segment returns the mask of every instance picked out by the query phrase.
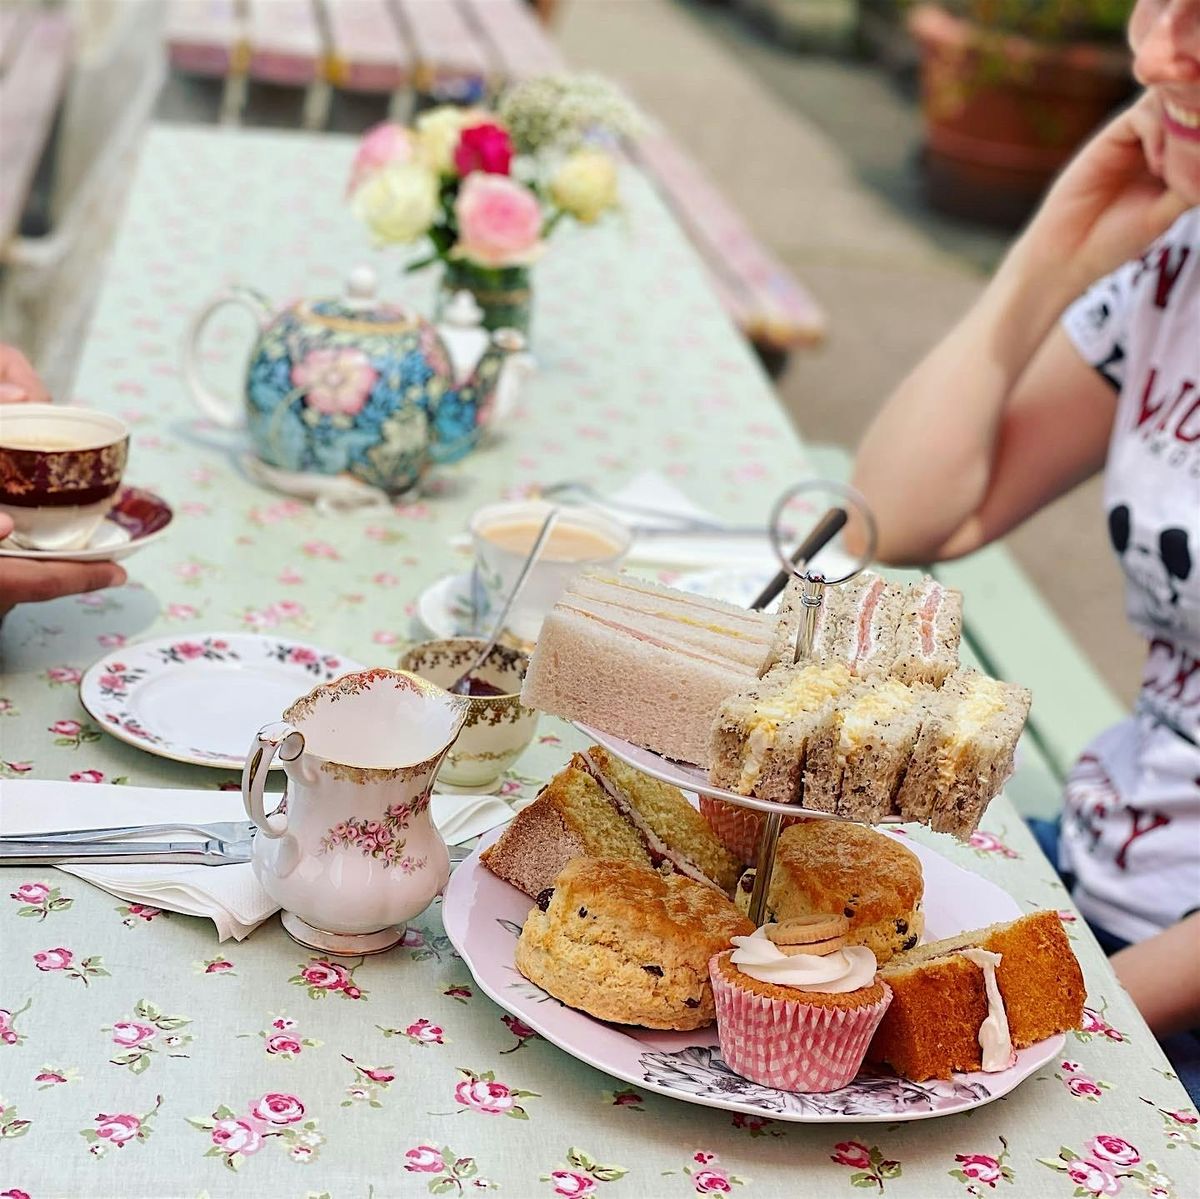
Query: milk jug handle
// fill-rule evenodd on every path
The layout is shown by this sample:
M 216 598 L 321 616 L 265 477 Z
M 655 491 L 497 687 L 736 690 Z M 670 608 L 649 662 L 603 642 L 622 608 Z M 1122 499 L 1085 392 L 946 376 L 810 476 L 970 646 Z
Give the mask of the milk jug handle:
M 207 305 L 196 314 L 185 335 L 183 346 L 183 372 L 186 385 L 194 401 L 206 417 L 223 428 L 238 428 L 242 425 L 241 403 L 212 389 L 204 379 L 201 369 L 200 343 L 205 328 L 215 313 L 230 303 L 250 310 L 255 318 L 260 335 L 271 320 L 271 311 L 264 298 L 252 289 L 240 286 L 233 286 L 223 290 L 211 299 Z
M 304 752 L 304 736 L 287 723 L 275 723 L 260 730 L 252 743 L 245 762 L 242 779 L 242 794 L 246 812 L 262 835 L 270 839 L 282 837 L 287 829 L 287 812 L 266 816 L 263 805 L 264 790 L 276 752 L 282 762 L 293 761 Z

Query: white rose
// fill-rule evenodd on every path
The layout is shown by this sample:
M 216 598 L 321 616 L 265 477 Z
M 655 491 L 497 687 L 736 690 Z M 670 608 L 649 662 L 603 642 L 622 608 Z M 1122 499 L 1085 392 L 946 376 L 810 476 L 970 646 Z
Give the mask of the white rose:
M 486 113 L 476 108 L 462 108 L 452 105 L 444 105 L 431 109 L 417 117 L 416 126 L 418 153 L 425 163 L 434 170 L 442 174 L 451 174 L 454 170 L 453 156 L 463 128 L 493 119 Z
M 618 177 L 615 162 L 609 155 L 593 148 L 583 148 L 572 153 L 562 164 L 550 184 L 551 197 L 559 207 L 582 222 L 590 223 L 616 204 L 618 199 Z
M 389 243 L 410 243 L 416 241 L 430 229 L 438 210 L 438 188 L 436 176 L 425 166 L 417 163 L 405 163 L 387 167 L 369 176 L 355 191 L 351 203 L 355 215 L 365 223 L 378 241 Z

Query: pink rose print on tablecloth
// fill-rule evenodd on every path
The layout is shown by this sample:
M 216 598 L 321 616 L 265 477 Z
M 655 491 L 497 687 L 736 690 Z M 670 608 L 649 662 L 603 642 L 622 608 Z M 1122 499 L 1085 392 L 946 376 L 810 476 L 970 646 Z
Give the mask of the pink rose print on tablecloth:
M 122 1050 L 109 1059 L 112 1064 L 129 1068 L 132 1073 L 141 1074 L 149 1068 L 154 1056 L 164 1056 L 172 1058 L 188 1058 L 187 1047 L 195 1040 L 190 1034 L 180 1031 L 191 1024 L 191 1020 L 184 1016 L 164 1014 L 157 1005 L 143 998 L 135 1005 L 133 1019 L 117 1022 L 103 1030 L 111 1034 L 111 1041 Z
M 90 956 L 77 962 L 73 951 L 62 946 L 36 952 L 33 957 L 35 968 L 44 973 L 60 973 L 67 977 L 78 979 L 88 986 L 90 977 L 109 977 L 109 972 L 103 968 L 102 958 L 98 956 Z
M 408 1149 L 405 1154 L 405 1170 L 410 1173 L 428 1176 L 428 1189 L 432 1194 L 464 1193 L 466 1183 L 474 1190 L 491 1190 L 493 1183 L 480 1175 L 474 1158 L 459 1155 L 448 1146 L 436 1146 L 424 1144 Z
M 13 1139 L 26 1135 L 33 1121 L 20 1118 L 16 1105 L 8 1102 L 0 1096 L 0 1141 Z
M 138 903 L 130 903 L 117 906 L 114 910 L 122 916 L 122 924 L 126 927 L 134 927 L 141 923 L 148 923 L 160 917 L 168 918 L 170 914 L 155 906 Z
M 379 1096 L 388 1090 L 396 1076 L 393 1067 L 388 1066 L 370 1067 L 363 1066 L 347 1055 L 341 1055 L 355 1070 L 355 1079 L 346 1089 L 346 1097 L 340 1105 L 346 1107 L 364 1103 L 373 1108 L 379 1108 L 383 1106 Z
M 286 1016 L 277 1016 L 271 1020 L 268 1028 L 260 1031 L 257 1035 L 263 1040 L 265 1052 L 270 1056 L 283 1060 L 292 1060 L 301 1055 L 304 1049 L 313 1049 L 321 1046 L 323 1042 L 317 1039 L 302 1036 L 298 1030 L 296 1021 Z
M 541 1098 L 537 1093 L 512 1088 L 495 1080 L 494 1072 L 477 1073 L 466 1068 L 458 1068 L 464 1078 L 455 1086 L 454 1099 L 462 1109 L 488 1115 L 498 1115 L 524 1120 L 529 1118 L 527 1113 L 517 1101 L 529 1098 Z
M 626 1088 L 609 1093 L 612 1106 L 629 1108 L 636 1111 L 644 1111 L 644 1099 L 642 1095 L 630 1088 Z
M 975 851 L 978 856 L 983 857 L 994 855 L 1009 859 L 1019 859 L 1020 855 L 1014 850 L 1009 847 L 996 835 L 981 829 L 976 829 L 970 836 L 968 843 L 969 847 Z
M 464 1004 L 468 1003 L 473 996 L 472 990 L 467 986 L 463 984 L 456 984 L 449 987 L 443 991 L 444 995 Z
M 1099 1038 L 1115 1043 L 1125 1043 L 1129 1040 L 1126 1035 L 1108 1023 L 1105 1018 L 1107 1007 L 1107 1001 L 1102 1001 L 1099 1011 L 1086 1006 L 1083 1009 L 1082 1021 L 1079 1029 L 1073 1030 L 1073 1034 L 1078 1041 L 1086 1043 Z
M 82 679 L 82 672 L 76 667 L 64 665 L 49 668 L 45 673 L 45 678 L 51 687 L 66 686 L 76 687 Z
M 104 773 L 98 770 L 92 769 L 87 769 L 71 773 L 69 781 L 93 784 L 100 784 L 106 782 Z
M 30 772 L 33 768 L 33 763 L 28 761 L 0 761 L 0 777 L 20 777 Z
M 1074 1194 L 1080 1196 L 1107 1196 L 1121 1193 L 1125 1180 L 1134 1180 L 1149 1195 L 1157 1199 L 1169 1199 L 1174 1193 L 1170 1179 L 1158 1169 L 1154 1162 L 1144 1160 L 1138 1148 L 1122 1137 L 1109 1133 L 1100 1133 L 1090 1139 L 1082 1152 L 1067 1146 L 1060 1147 L 1057 1158 L 1037 1158 L 1038 1162 L 1057 1172 L 1065 1174 L 1076 1189 Z
M 162 1095 L 158 1095 L 153 1108 L 141 1116 L 131 1113 L 98 1113 L 91 1127 L 80 1130 L 80 1134 L 88 1144 L 88 1150 L 94 1157 L 103 1157 L 112 1146 L 122 1151 L 131 1142 L 144 1142 L 152 1133 L 151 1122 L 161 1107 L 163 1100 Z
M 188 1117 L 187 1122 L 197 1129 L 209 1132 L 211 1143 L 204 1156 L 220 1158 L 225 1167 L 235 1172 L 241 1169 L 247 1159 L 257 1154 L 272 1140 L 286 1148 L 288 1158 L 299 1165 L 315 1161 L 326 1138 L 319 1132 L 317 1119 L 305 1118 L 305 1105 L 297 1096 L 272 1091 L 249 1103 L 246 1111 L 240 1114 L 226 1105 L 219 1105 L 209 1117 Z
M 776 1122 L 769 1118 L 755 1116 L 744 1113 L 734 1113 L 731 1119 L 731 1123 L 734 1128 L 747 1131 L 752 1138 L 764 1136 L 781 1137 L 785 1135 L 785 1129 L 774 1126 Z
M 298 967 L 298 973 L 287 980 L 293 984 L 305 987 L 311 999 L 323 999 L 332 994 L 340 994 L 344 999 L 365 1000 L 368 993 L 355 984 L 353 977 L 354 972 L 362 963 L 361 957 L 355 966 L 349 967 L 320 958 L 312 958 L 309 962 Z
M 986 1192 L 980 1188 L 994 1190 L 999 1182 L 1011 1184 L 1015 1175 L 1008 1165 L 1008 1144 L 1004 1137 L 1000 1137 L 1001 1152 L 998 1156 L 976 1153 L 954 1155 L 957 1166 L 949 1171 L 950 1176 L 966 1185 L 966 1193 L 972 1196 L 979 1196 Z
M 15 1010 L 0 1008 L 0 1044 L 13 1046 L 22 1044 L 26 1037 L 17 1030 L 16 1023 L 20 1016 L 29 1010 L 32 1005 L 32 999 L 27 999 L 23 1005 Z
M 386 1028 L 378 1026 L 385 1037 L 398 1036 L 403 1036 L 408 1039 L 411 1044 L 422 1046 L 439 1046 L 445 1044 L 444 1029 L 425 1018 L 419 1018 L 403 1028 Z
M 44 1065 L 34 1076 L 33 1080 L 38 1090 L 49 1090 L 79 1080 L 80 1075 L 77 1069 L 73 1067 L 59 1067 Z
M 1159 1107 L 1150 1099 L 1142 1096 L 1141 1101 L 1156 1109 L 1164 1123 L 1163 1131 L 1167 1141 L 1167 1148 L 1187 1147 L 1200 1151 L 1200 1119 L 1194 1110 L 1179 1109 L 1175 1110 Z
M 559 1168 L 540 1176 L 542 1182 L 551 1182 L 554 1194 L 570 1198 L 593 1195 L 598 1190 L 598 1184 L 616 1181 L 628 1172 L 627 1168 L 617 1165 L 599 1163 L 581 1148 L 570 1147 L 565 1156 L 568 1168 Z
M 71 907 L 74 902 L 72 898 L 62 896 L 60 888 L 41 881 L 33 881 L 21 884 L 10 894 L 10 898 L 22 905 L 18 910 L 18 916 L 43 920 L 52 912 L 65 910 Z
M 868 1146 L 858 1140 L 835 1143 L 831 1160 L 854 1171 L 850 1178 L 851 1185 L 858 1187 L 877 1187 L 881 1193 L 885 1188 L 885 1181 L 902 1176 L 902 1166 L 898 1160 L 884 1157 L 878 1146 Z
M 206 975 L 234 975 L 236 972 L 234 963 L 221 956 L 210 959 L 193 962 L 193 969 L 198 973 Z
M 502 1023 L 506 1026 L 516 1039 L 516 1043 L 508 1049 L 499 1051 L 502 1055 L 512 1053 L 520 1049 L 529 1041 L 538 1039 L 538 1033 L 518 1018 L 505 1013 L 501 1018 Z
M 698 1151 L 693 1154 L 691 1161 L 683 1167 L 683 1173 L 689 1177 L 695 1192 L 701 1195 L 730 1193 L 733 1187 L 743 1185 L 744 1180 L 730 1173 L 721 1166 L 716 1154 L 708 1151 Z M 666 1170 L 665 1174 L 675 1173 Z
M 369 357 L 363 350 L 353 347 L 317 348 L 309 350 L 304 359 L 294 365 L 291 376 L 293 385 L 304 393 L 304 404 L 319 413 L 331 416 L 353 416 L 363 408 L 378 377 L 378 372 L 372 367 Z
M 1070 1060 L 1063 1060 L 1055 1074 L 1056 1079 L 1062 1082 L 1069 1093 L 1074 1097 L 1094 1102 L 1098 1101 L 1106 1090 L 1111 1090 L 1114 1085 L 1106 1081 L 1094 1079 L 1083 1071 L 1080 1063 Z
M 54 744 L 59 747 L 77 749 L 83 744 L 99 740 L 101 735 L 99 730 L 91 725 L 86 725 L 74 719 L 60 719 L 48 726 L 48 731 L 55 735 Z

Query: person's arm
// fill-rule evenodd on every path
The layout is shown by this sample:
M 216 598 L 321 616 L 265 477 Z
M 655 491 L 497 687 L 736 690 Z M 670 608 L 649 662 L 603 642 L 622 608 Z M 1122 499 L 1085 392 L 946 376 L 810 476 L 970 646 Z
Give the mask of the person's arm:
M 1200 912 L 1196 912 L 1151 938 L 1119 951 L 1109 959 L 1119 981 L 1129 993 L 1153 1033 L 1159 1038 L 1200 1026 Z
M 49 402 L 50 398 L 43 383 L 28 359 L 19 350 L 12 346 L 0 344 L 0 403 L 37 402 Z
M 1056 325 L 1067 305 L 1091 284 L 1140 252 L 1187 208 L 1184 201 L 1167 191 L 1154 172 L 1150 112 L 1143 100 L 1117 118 L 1088 144 L 1056 183 L 1036 217 L 1015 244 L 981 297 L 954 329 L 907 377 L 880 412 L 860 446 L 853 479 L 879 518 L 881 560 L 916 563 L 964 553 L 1005 532 L 1041 504 L 1069 488 L 1101 466 L 1115 403 L 1107 383 L 1095 376 Z

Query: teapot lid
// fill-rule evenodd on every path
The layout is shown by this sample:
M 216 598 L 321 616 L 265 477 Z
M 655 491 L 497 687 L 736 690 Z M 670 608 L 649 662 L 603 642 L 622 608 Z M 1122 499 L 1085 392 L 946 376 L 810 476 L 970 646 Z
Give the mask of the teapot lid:
M 346 280 L 344 294 L 340 297 L 320 300 L 300 305 L 301 312 L 316 323 L 335 327 L 342 331 L 370 333 L 389 333 L 402 331 L 420 324 L 420 319 L 404 306 L 382 302 L 377 297 L 377 274 L 369 265 L 359 265 L 352 270 Z

